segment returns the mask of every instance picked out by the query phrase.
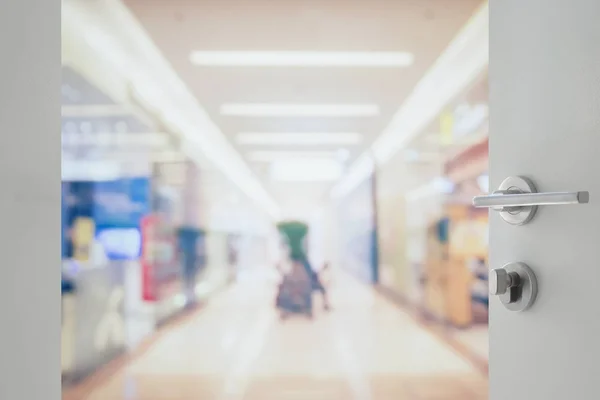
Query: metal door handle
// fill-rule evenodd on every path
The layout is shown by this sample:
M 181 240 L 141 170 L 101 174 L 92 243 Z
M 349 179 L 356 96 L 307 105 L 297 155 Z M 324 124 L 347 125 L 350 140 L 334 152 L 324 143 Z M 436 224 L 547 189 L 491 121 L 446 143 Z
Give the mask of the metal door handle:
M 483 207 L 498 208 L 531 206 L 550 205 L 584 204 L 589 202 L 589 192 L 559 192 L 537 193 L 522 193 L 511 191 L 496 191 L 490 195 L 473 197 L 473 205 L 476 207 Z
M 491 195 L 477 196 L 473 198 L 473 206 L 480 208 L 491 208 L 500 212 L 501 217 L 508 223 L 516 225 L 522 225 L 530 221 L 534 216 L 538 206 L 547 205 L 557 205 L 584 204 L 589 202 L 589 193 L 584 191 L 576 192 L 556 192 L 538 193 L 533 183 L 525 178 L 519 177 L 509 177 L 503 182 L 498 190 L 493 192 Z
M 499 296 L 501 303 L 508 309 L 512 311 L 522 311 L 528 309 L 534 302 L 537 296 L 537 280 L 535 275 L 531 269 L 525 264 L 520 262 L 506 264 L 503 268 L 491 270 L 489 276 L 490 294 Z

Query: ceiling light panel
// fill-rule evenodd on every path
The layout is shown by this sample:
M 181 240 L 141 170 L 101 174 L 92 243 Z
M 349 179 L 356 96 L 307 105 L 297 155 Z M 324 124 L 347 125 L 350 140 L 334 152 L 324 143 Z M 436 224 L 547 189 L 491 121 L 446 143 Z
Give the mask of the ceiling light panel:
M 337 159 L 338 152 L 334 151 L 256 151 L 248 154 L 248 159 L 253 162 L 272 162 L 289 159 L 302 160 L 305 162 L 311 162 L 317 159 Z
M 318 182 L 329 181 L 334 181 L 340 178 L 343 172 L 343 168 L 341 164 L 333 160 L 325 159 L 315 160 L 308 162 L 302 159 L 290 159 L 273 162 L 270 167 L 270 179 L 274 181 Z
M 316 132 L 296 133 L 287 132 L 285 133 L 274 133 L 244 132 L 237 135 L 236 140 L 239 145 L 245 145 L 281 146 L 282 145 L 307 146 L 330 145 L 355 145 L 361 143 L 362 139 L 362 135 L 358 133 L 329 133 L 325 132 L 321 133 Z
M 221 114 L 227 116 L 250 117 L 371 117 L 380 115 L 380 109 L 378 105 L 370 104 L 265 104 L 257 103 L 239 104 L 233 103 L 223 105 L 220 110 Z
M 414 55 L 407 52 L 331 52 L 275 51 L 271 52 L 260 51 L 256 52 L 252 51 L 247 52 L 241 51 L 195 51 L 190 54 L 190 61 L 195 65 L 209 67 L 354 67 L 362 67 L 395 68 L 408 67 L 414 63 Z

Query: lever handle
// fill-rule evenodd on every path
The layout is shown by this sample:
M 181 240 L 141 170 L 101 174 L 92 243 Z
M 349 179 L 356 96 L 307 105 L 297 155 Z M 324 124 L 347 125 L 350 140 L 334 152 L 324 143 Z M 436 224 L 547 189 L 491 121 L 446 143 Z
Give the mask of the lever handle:
M 520 207 L 550 205 L 584 204 L 589 202 L 589 192 L 558 192 L 536 193 L 521 193 L 514 191 L 495 191 L 492 195 L 477 196 L 473 198 L 473 205 L 479 208 L 483 208 L 487 207 L 491 208 Z
M 473 198 L 473 205 L 478 208 L 491 208 L 499 212 L 502 218 L 507 222 L 514 225 L 522 225 L 530 221 L 534 216 L 538 206 L 557 205 L 584 204 L 589 202 L 589 192 L 585 191 L 571 192 L 554 192 L 538 193 L 532 182 L 525 178 L 521 177 L 509 177 L 503 181 L 498 190 L 489 195 L 477 196 Z

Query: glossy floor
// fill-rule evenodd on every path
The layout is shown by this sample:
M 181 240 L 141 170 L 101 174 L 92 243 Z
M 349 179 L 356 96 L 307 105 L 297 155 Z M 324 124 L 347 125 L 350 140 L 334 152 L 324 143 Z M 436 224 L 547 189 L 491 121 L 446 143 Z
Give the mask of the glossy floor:
M 241 281 L 212 300 L 208 306 L 160 338 L 151 348 L 120 371 L 109 380 L 91 390 L 81 399 L 92 400 L 370 400 L 487 400 L 487 380 L 467 362 L 435 337 L 416 324 L 412 318 L 365 286 L 347 277 L 337 275 L 330 288 L 333 310 L 328 313 L 319 311 L 312 322 L 300 316 L 281 322 L 272 306 L 274 281 L 257 274 Z

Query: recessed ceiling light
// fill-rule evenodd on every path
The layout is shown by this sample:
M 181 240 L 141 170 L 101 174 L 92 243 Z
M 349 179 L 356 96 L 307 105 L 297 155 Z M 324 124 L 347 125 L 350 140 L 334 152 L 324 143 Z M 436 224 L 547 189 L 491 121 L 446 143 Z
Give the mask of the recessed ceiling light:
M 231 116 L 256 117 L 370 117 L 380 115 L 380 110 L 378 106 L 373 104 L 262 104 L 258 103 L 240 104 L 231 103 L 223 105 L 220 110 L 222 115 Z
M 325 132 L 321 133 L 314 132 L 298 133 L 284 132 L 286 133 L 264 133 L 244 132 L 237 135 L 236 142 L 241 145 L 264 145 L 268 146 L 287 145 L 312 146 L 315 145 L 352 145 L 359 144 L 362 139 L 362 135 L 358 133 L 329 133 Z
M 290 159 L 277 161 L 271 164 L 270 169 L 270 179 L 276 181 L 296 181 L 313 182 L 334 181 L 340 178 L 343 171 L 341 165 L 333 160 L 326 159 L 316 160 L 310 162 L 300 159 Z
M 335 159 L 337 154 L 335 151 L 256 151 L 248 154 L 248 159 L 253 162 L 271 162 L 289 159 L 302 160 L 306 163 L 309 163 L 316 159 Z
M 414 61 L 414 55 L 407 52 L 343 52 L 279 51 L 195 51 L 190 54 L 190 61 L 197 66 L 222 67 L 387 67 L 406 67 L 412 65 Z

